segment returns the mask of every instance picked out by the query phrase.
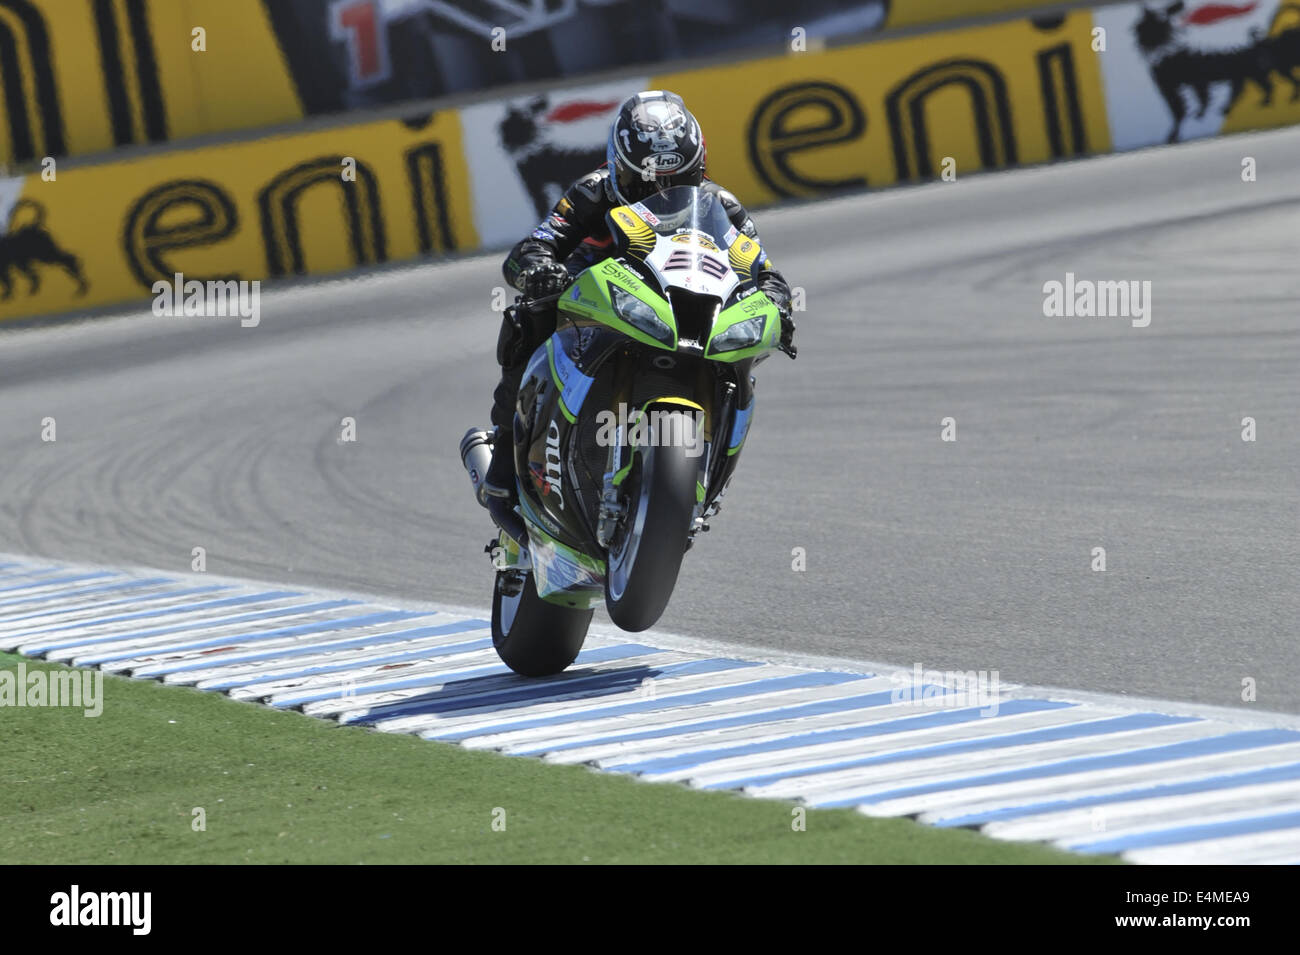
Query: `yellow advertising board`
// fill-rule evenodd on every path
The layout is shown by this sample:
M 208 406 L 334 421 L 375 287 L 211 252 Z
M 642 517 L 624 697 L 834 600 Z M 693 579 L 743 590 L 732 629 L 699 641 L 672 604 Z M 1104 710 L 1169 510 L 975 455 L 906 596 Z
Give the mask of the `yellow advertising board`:
M 652 84 L 681 93 L 708 133 L 710 174 L 755 206 L 791 197 L 808 198 L 844 190 L 935 178 L 949 168 L 954 174 L 1108 151 L 1110 147 L 1100 72 L 1091 44 L 1092 17 L 1085 10 L 1039 25 L 1028 20 L 853 46 L 814 54 L 794 54 L 750 63 L 655 76 Z
M 385 120 L 233 144 L 163 152 L 135 159 L 58 171 L 52 181 L 35 174 L 0 182 L 8 228 L 0 243 L 0 319 L 77 309 L 149 297 L 153 283 L 181 273 L 188 279 L 258 279 L 303 274 L 323 274 L 389 261 L 476 247 L 458 114 L 445 110 L 417 120 Z
M 298 55 L 298 82 L 315 91 L 329 79 L 313 68 L 339 54 L 332 49 L 346 36 L 354 70 L 370 69 L 374 76 L 355 75 L 336 109 L 348 109 L 348 98 L 365 91 L 364 103 L 395 102 L 403 95 L 438 95 L 417 93 L 374 94 L 372 87 L 392 72 L 415 77 L 428 66 L 422 44 L 445 34 L 476 50 L 481 40 L 453 10 L 424 12 L 437 22 L 414 37 L 417 7 L 369 0 L 337 0 L 317 5 L 277 0 L 280 22 L 273 23 L 266 0 L 3 0 L 0 5 L 0 79 L 6 105 L 0 116 L 0 168 L 38 162 L 45 157 L 99 153 L 129 144 L 180 140 L 189 136 L 282 125 L 328 109 L 305 107 L 281 42 L 288 41 L 309 51 Z M 1041 6 L 1045 0 L 882 0 L 877 28 L 904 27 Z M 524 37 L 535 12 L 524 6 L 516 10 L 518 36 Z M 411 48 L 392 60 L 388 49 L 393 37 L 410 37 Z M 585 8 L 570 6 L 563 16 L 577 16 Z
M 199 134 L 267 126 L 302 119 L 303 109 L 261 0 L 82 0 L 25 0 L 0 5 L 0 79 L 7 105 L 0 119 L 0 167 L 39 162 L 43 157 L 95 153 L 134 143 L 162 142 Z
M 1278 5 L 1269 27 L 1251 35 L 1248 40 L 1262 53 L 1271 71 L 1264 83 L 1255 82 L 1250 86 L 1243 85 L 1243 94 L 1229 103 L 1220 132 L 1228 133 L 1300 123 L 1300 3 L 1285 2 Z
M 665 88 L 680 92 L 707 132 L 710 176 L 736 193 L 748 207 L 1148 146 L 1300 120 L 1300 7 L 1287 0 L 1195 7 L 1181 23 L 1172 12 L 1132 3 L 651 76 L 627 76 L 593 85 L 480 102 L 409 121 L 361 122 L 239 143 L 164 152 L 0 181 L 0 320 L 148 298 L 154 282 L 187 279 L 260 279 L 337 271 L 484 245 L 503 248 L 528 234 L 567 185 L 602 164 L 610 119 L 625 98 L 639 89 Z M 257 78 L 206 77 L 200 70 L 190 87 L 170 94 L 201 113 L 207 83 L 257 83 Z M 1165 68 L 1166 61 L 1216 64 L 1239 72 L 1212 82 Z M 272 84 L 269 109 L 285 109 Z

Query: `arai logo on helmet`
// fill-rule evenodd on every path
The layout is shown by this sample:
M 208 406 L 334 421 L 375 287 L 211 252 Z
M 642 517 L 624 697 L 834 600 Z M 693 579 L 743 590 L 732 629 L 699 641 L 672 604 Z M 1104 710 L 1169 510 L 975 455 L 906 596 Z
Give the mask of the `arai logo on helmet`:
M 685 161 L 683 156 L 677 152 L 663 152 L 648 158 L 647 162 L 652 161 L 655 167 L 657 174 L 671 173 L 680 167 Z

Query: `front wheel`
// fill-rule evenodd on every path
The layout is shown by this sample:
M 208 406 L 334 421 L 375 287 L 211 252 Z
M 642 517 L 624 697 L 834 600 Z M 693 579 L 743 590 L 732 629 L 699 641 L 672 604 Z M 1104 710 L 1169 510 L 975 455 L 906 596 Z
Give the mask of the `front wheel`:
M 669 444 L 637 448 L 638 458 L 628 476 L 628 510 L 622 527 L 618 530 L 608 552 L 606 582 L 606 608 L 613 622 L 625 631 L 643 631 L 656 623 L 670 601 L 687 547 L 696 501 L 697 463 L 682 445 Z M 675 434 L 688 435 L 695 422 L 683 412 Z
M 562 607 L 543 600 L 538 596 L 531 573 L 516 571 L 498 571 L 494 593 L 492 615 L 492 634 L 494 647 L 502 661 L 513 671 L 526 677 L 544 677 L 560 673 L 572 663 L 582 647 L 594 611 Z

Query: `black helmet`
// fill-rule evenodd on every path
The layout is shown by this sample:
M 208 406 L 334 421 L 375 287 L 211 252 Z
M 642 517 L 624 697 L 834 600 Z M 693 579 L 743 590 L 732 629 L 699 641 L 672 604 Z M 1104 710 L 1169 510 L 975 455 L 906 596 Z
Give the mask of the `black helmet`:
M 679 95 L 666 91 L 647 91 L 636 94 L 623 103 L 611 128 L 607 148 L 607 161 L 616 198 L 625 203 L 636 202 L 657 191 L 679 185 L 701 185 L 706 163 L 706 146 L 700 126 Z

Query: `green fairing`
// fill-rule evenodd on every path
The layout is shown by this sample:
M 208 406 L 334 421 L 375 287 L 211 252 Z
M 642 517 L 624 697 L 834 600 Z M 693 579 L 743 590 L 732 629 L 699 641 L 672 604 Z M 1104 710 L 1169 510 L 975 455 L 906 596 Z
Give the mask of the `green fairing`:
M 676 351 L 677 324 L 668 302 L 616 262 L 609 259 L 584 271 L 557 302 L 559 310 L 574 317 L 597 321 L 626 335 L 634 340 L 665 351 Z M 776 307 L 761 290 L 734 304 L 719 314 L 715 320 L 705 352 L 705 357 L 711 360 L 733 363 L 757 356 L 773 348 L 780 321 Z M 654 309 L 657 316 L 674 334 L 673 344 L 669 346 L 621 318 L 615 311 L 608 287 L 612 283 Z M 712 350 L 716 338 L 733 326 L 760 316 L 766 319 L 763 337 L 759 343 L 744 348 L 720 352 Z M 575 286 L 578 294 L 577 300 L 572 297 Z
M 550 548 L 570 561 L 590 572 L 603 577 L 606 572 L 605 561 L 594 559 L 561 542 L 530 521 L 528 529 L 530 538 L 533 545 L 534 573 L 538 573 L 537 562 L 541 556 L 539 552 Z M 561 590 L 546 594 L 539 594 L 542 600 L 562 606 L 590 608 L 603 598 L 603 591 L 587 590 L 584 586 Z
M 779 314 L 776 307 L 766 295 L 760 291 L 753 294 L 722 311 L 715 320 L 705 355 L 710 360 L 733 363 L 762 354 L 773 347 L 776 331 L 780 325 Z M 712 350 L 717 337 L 733 326 L 760 316 L 767 318 L 762 338 L 756 345 L 740 349 L 718 352 Z
M 572 299 L 573 285 L 558 299 L 558 309 L 575 317 L 598 321 L 641 343 L 666 351 L 675 351 L 677 346 L 677 330 L 675 318 L 667 302 L 611 258 L 582 272 L 575 284 L 578 290 L 578 300 Z M 652 308 L 658 317 L 672 332 L 672 344 L 666 344 L 621 318 L 614 309 L 608 287 L 612 283 Z M 597 307 L 588 302 L 597 302 Z

